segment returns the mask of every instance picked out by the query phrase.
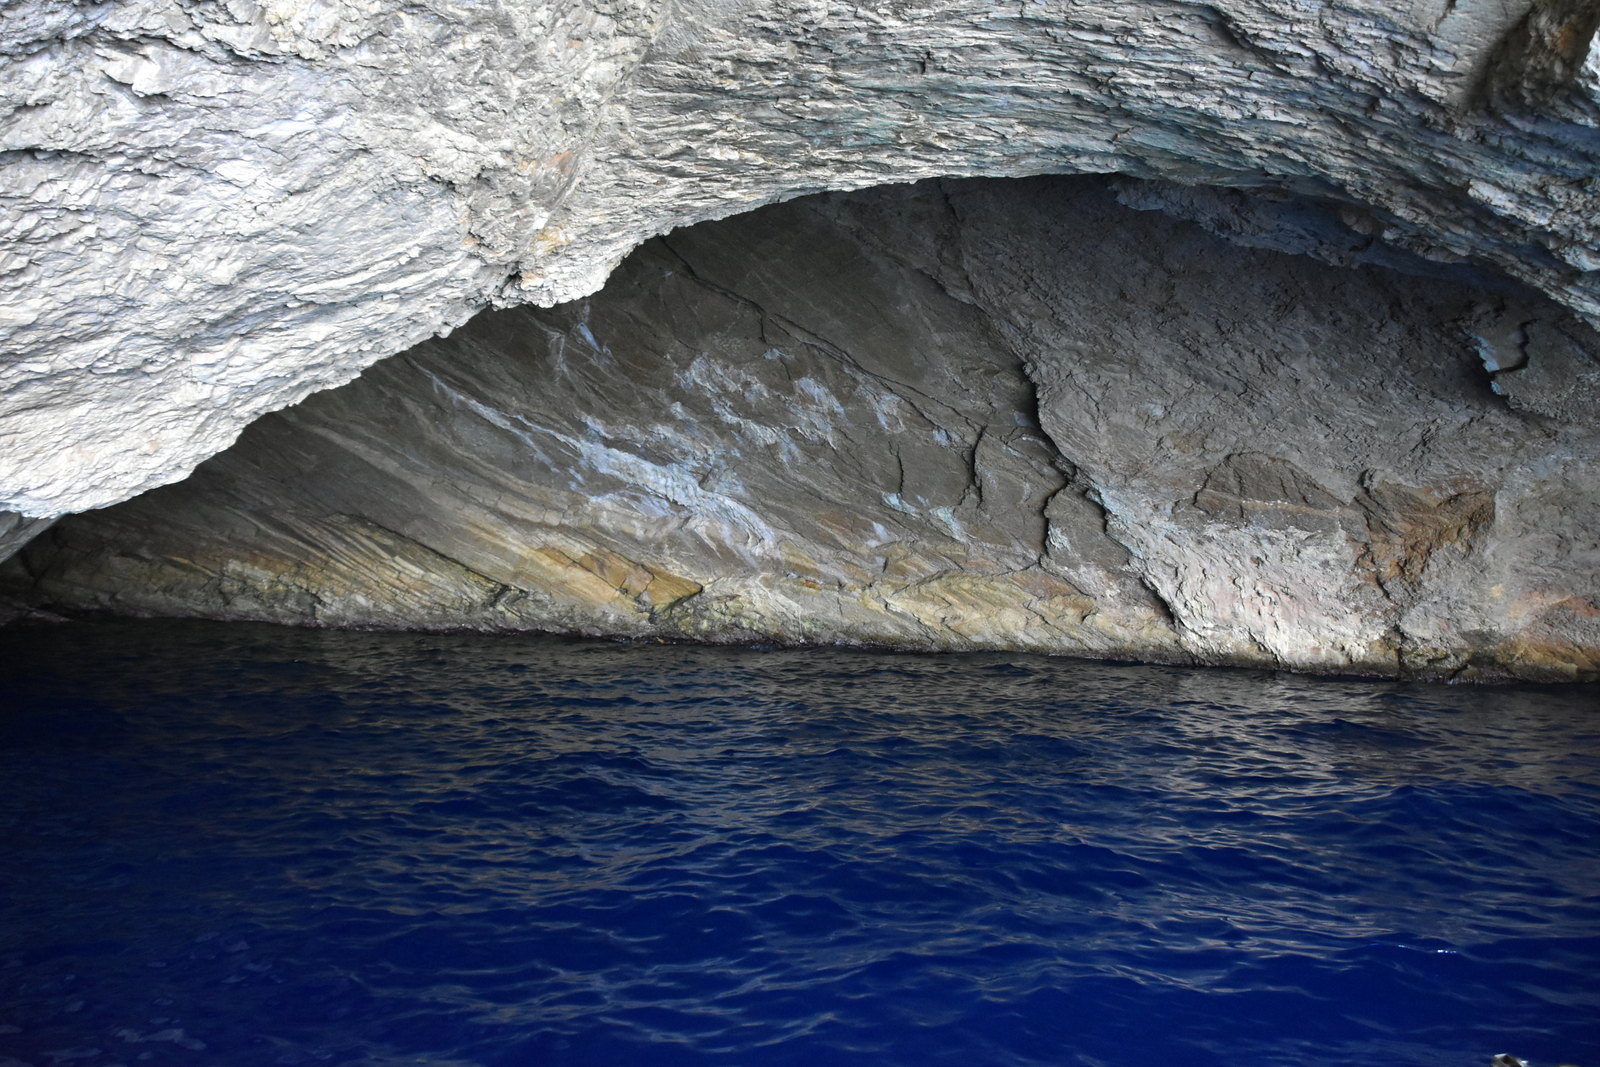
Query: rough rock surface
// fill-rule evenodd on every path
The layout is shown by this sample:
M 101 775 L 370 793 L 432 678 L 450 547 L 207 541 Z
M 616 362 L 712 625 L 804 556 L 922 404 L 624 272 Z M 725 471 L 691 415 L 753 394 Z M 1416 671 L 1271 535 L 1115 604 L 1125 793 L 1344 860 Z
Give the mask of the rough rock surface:
M 257 425 L 188 480 L 104 511 L 63 519 L 0 572 L 3 588 L 33 606 L 362 626 L 523 628 L 726 641 L 842 641 L 934 649 L 998 647 L 1164 660 L 1440 677 L 1594 678 L 1600 670 L 1600 436 L 1591 415 L 1600 395 L 1596 337 L 1573 314 L 1516 285 L 1458 278 L 1380 248 L 1391 267 L 1333 267 L 1285 247 L 1352 264 L 1364 255 L 1322 206 L 1217 195 L 1120 179 L 1044 178 L 1013 182 L 953 181 L 814 197 L 674 233 L 637 251 L 599 295 L 553 308 L 492 312 Z M 1206 227 L 1126 206 L 1184 208 Z
M 810 0 L 597 0 L 568 4 L 483 0 L 19 0 L 0 22 L 0 509 L 40 517 L 101 506 L 182 476 L 256 417 L 334 384 L 491 304 L 554 303 L 593 291 L 629 248 L 673 227 L 807 192 L 934 176 L 1099 171 L 1323 197 L 1369 238 L 1438 258 L 1491 264 L 1600 322 L 1598 10 L 1586 0 L 1016 0 L 888 0 L 868 4 Z

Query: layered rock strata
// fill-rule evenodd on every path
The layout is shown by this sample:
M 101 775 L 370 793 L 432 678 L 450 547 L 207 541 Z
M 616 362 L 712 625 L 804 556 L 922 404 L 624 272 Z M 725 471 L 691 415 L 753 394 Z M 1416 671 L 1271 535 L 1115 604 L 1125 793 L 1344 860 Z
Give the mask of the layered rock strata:
M 354 383 L 262 420 L 189 479 L 104 511 L 61 520 L 0 572 L 9 593 L 38 607 L 354 626 L 525 629 L 716 641 L 864 643 L 922 649 L 995 648 L 1423 677 L 1594 678 L 1600 670 L 1600 507 L 1597 338 L 1574 314 L 1519 286 L 1407 259 L 1339 227 L 1337 208 L 1119 180 L 1053 178 L 1010 182 L 938 182 L 808 198 L 655 239 L 632 256 L 600 294 L 553 308 L 497 311 L 373 368 Z M 1187 211 L 1193 223 L 1124 205 Z
M 181 477 L 260 414 L 292 403 L 494 305 L 558 302 L 592 292 L 627 251 L 654 234 L 799 194 L 935 176 L 1110 172 L 1323 197 L 1372 239 L 1438 258 L 1490 264 L 1600 322 L 1596 11 L 1586 0 L 1074 0 L 891 0 L 870 4 L 806 0 L 600 0 L 554 5 L 522 0 L 276 0 L 20 0 L 0 24 L 0 510 L 41 518 L 101 506 Z

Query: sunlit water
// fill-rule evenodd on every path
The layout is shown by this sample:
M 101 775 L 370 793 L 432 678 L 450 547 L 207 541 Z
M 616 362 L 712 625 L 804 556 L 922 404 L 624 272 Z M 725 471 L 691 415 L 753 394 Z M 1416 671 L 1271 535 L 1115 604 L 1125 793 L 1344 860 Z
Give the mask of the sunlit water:
M 1465 1065 L 1506 1049 L 1542 1064 L 1600 1064 L 1600 726 L 1594 688 L 1501 690 L 1350 683 L 1258 673 L 1115 666 L 1009 655 L 919 657 L 831 651 L 720 650 L 507 638 L 345 634 L 200 624 L 122 623 L 0 633 L 7 708 L 0 714 L 0 1061 L 35 1064 L 892 1065 Z

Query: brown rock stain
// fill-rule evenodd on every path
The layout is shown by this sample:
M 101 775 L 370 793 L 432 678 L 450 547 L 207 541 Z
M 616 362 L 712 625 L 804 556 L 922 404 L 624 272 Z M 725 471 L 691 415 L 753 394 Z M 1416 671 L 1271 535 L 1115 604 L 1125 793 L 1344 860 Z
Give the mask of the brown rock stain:
M 1505 664 L 1505 676 L 1556 681 L 1586 681 L 1600 679 L 1600 605 L 1594 597 L 1571 596 L 1552 604 L 1495 650 L 1494 661 Z
M 1058 632 L 1077 628 L 1095 609 L 1095 603 L 1067 582 L 1036 570 L 1014 575 L 939 574 L 904 587 L 887 597 L 896 609 L 908 612 L 931 625 L 975 642 L 1013 641 L 1026 645 L 1042 639 L 1040 631 Z
M 1481 488 L 1447 487 L 1416 488 L 1397 483 L 1371 482 L 1355 500 L 1365 519 L 1367 539 L 1357 559 L 1390 596 L 1416 594 L 1434 554 L 1450 548 L 1464 555 L 1474 551 L 1493 524 L 1495 513 L 1493 493 Z
M 536 584 L 546 590 L 589 604 L 609 604 L 644 613 L 661 610 L 701 591 L 702 586 L 690 579 L 664 571 L 659 571 L 609 550 L 593 549 L 575 558 L 560 549 L 547 545 L 532 550 L 530 561 L 538 561 Z

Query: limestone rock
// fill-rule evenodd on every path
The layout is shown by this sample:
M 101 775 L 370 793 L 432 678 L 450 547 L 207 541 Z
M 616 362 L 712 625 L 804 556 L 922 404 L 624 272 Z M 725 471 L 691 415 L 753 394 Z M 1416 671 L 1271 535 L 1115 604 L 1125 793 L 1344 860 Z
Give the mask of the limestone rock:
M 925 649 L 1006 648 L 1158 660 L 1432 677 L 1594 678 L 1600 671 L 1600 434 L 1590 413 L 1600 396 L 1595 334 L 1574 315 L 1526 289 L 1384 252 L 1404 273 L 1233 244 L 1205 231 L 1247 228 L 1246 244 L 1294 244 L 1336 260 L 1351 249 L 1315 203 L 1187 200 L 1206 226 L 1124 206 L 1182 198 L 1176 189 L 1094 177 L 944 182 L 808 198 L 673 233 L 638 250 L 599 294 L 552 308 L 496 311 L 257 424 L 188 480 L 104 511 L 60 520 L 0 572 L 0 589 L 41 610 L 95 609 L 350 626 L 555 630 L 645 638 L 858 643 Z
M 1108 172 L 1317 198 L 1357 229 L 1371 257 L 1395 248 L 1494 267 L 1600 322 L 1596 15 L 1582 0 L 1136 0 L 998 4 L 985 0 L 726 0 L 541 2 L 437 0 L 401 5 L 372 0 L 19 0 L 0 26 L 0 510 L 41 517 L 102 506 L 181 477 L 262 413 L 283 407 L 495 305 L 552 304 L 592 292 L 631 247 L 675 227 L 806 193 L 936 176 Z

